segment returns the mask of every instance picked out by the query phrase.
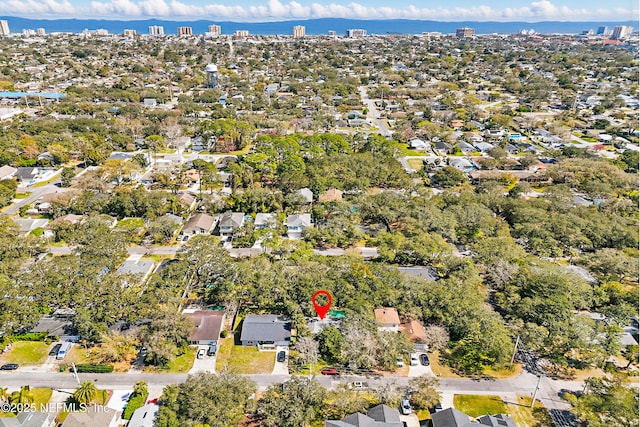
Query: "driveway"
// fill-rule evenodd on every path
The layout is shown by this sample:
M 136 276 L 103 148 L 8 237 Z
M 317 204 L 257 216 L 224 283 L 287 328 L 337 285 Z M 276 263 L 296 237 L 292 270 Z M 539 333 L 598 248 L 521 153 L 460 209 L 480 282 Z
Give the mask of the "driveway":
M 209 372 L 213 373 L 215 370 L 216 356 L 207 356 L 206 352 L 210 346 L 204 345 L 199 345 L 197 352 L 201 349 L 205 349 L 205 356 L 199 360 L 196 356 L 193 366 L 189 372 L 189 374 L 200 372 Z
M 286 355 L 284 362 L 278 362 L 276 359 L 273 371 L 272 370 L 272 375 L 289 375 L 288 365 L 289 353 L 289 349 L 286 347 L 278 346 L 276 350 L 277 352 L 276 354 L 281 351 L 285 351 Z
M 413 413 L 409 415 L 400 415 L 400 420 L 404 422 L 405 422 L 407 427 L 420 427 L 420 423 L 418 417 L 415 413 Z

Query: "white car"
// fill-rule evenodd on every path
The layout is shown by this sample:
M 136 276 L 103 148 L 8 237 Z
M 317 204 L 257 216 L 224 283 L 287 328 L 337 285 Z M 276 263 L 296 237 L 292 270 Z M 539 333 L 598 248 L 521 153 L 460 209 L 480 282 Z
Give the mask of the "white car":
M 401 413 L 404 415 L 409 415 L 412 413 L 412 409 L 408 398 L 404 398 L 401 402 Z
M 206 350 L 204 348 L 200 348 L 197 353 L 197 357 L 198 359 L 202 359 L 204 358 L 206 354 Z
M 410 358 L 410 364 L 411 366 L 415 366 L 419 365 L 419 360 L 417 356 L 417 355 L 412 354 Z

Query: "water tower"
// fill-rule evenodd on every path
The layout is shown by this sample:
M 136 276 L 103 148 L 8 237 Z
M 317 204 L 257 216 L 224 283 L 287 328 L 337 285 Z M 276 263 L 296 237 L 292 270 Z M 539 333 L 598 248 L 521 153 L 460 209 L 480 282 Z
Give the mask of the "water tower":
M 205 69 L 207 81 L 207 87 L 211 87 L 211 88 L 215 87 L 218 83 L 218 69 L 217 65 L 213 64 L 208 64 Z

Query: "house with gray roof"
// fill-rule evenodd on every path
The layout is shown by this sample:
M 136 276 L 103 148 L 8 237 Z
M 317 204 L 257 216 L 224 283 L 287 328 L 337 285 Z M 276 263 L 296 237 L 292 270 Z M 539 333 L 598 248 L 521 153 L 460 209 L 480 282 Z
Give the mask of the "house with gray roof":
M 243 226 L 245 219 L 245 214 L 241 212 L 226 212 L 220 217 L 219 224 L 219 233 L 223 241 L 226 240 L 230 240 L 233 236 L 236 230 Z
M 286 220 L 287 232 L 289 239 L 296 240 L 300 240 L 302 237 L 302 233 L 305 228 L 312 226 L 311 214 L 294 214 L 288 216 Z
M 264 315 L 247 315 L 243 322 L 240 340 L 243 346 L 251 346 L 267 344 L 279 346 L 288 346 L 291 338 L 291 321 L 287 318 L 271 314 Z
M 148 278 L 152 273 L 154 269 L 155 264 L 153 260 L 148 260 L 136 259 L 134 258 L 125 260 L 116 271 L 116 275 L 134 275 L 140 277 L 140 284 L 144 284 Z
M 308 188 L 303 188 L 298 190 L 294 193 L 301 195 L 304 199 L 306 203 L 311 204 L 313 201 L 313 192 Z
M 325 427 L 403 427 L 403 423 L 400 419 L 398 410 L 392 408 L 385 405 L 377 405 L 367 411 L 367 414 L 357 413 L 351 414 L 340 420 L 325 420 Z
M 486 415 L 481 417 L 474 421 L 466 414 L 453 408 L 447 408 L 447 409 L 437 412 L 431 415 L 432 425 L 434 427 L 472 427 L 481 426 L 504 427 L 516 427 L 515 421 L 509 416 L 504 414 L 492 415 Z
M 94 427 L 117 427 L 118 425 L 119 417 L 117 417 L 118 413 L 115 409 L 104 407 L 100 410 L 88 410 L 84 412 L 70 412 L 61 427 L 85 427 L 89 426 Z
M 56 414 L 52 414 L 45 412 L 21 412 L 16 417 L 10 418 L 0 418 L 0 427 L 53 427 L 57 424 L 55 422 Z
M 206 214 L 199 213 L 190 217 L 184 226 L 181 233 L 184 235 L 210 234 L 215 227 L 216 222 L 214 217 Z
M 0 167 L 0 180 L 2 180 L 11 179 L 15 177 L 17 170 L 17 169 L 8 165 L 3 165 L 5 166 Z
M 155 404 L 147 404 L 135 410 L 127 426 L 128 427 L 154 427 L 154 420 L 156 416 L 159 411 L 159 405 Z

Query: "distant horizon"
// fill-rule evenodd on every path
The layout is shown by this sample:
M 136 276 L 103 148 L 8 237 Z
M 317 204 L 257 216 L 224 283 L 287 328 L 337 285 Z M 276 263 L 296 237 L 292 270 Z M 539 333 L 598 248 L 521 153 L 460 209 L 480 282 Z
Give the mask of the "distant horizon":
M 269 0 L 161 0 L 7 0 L 0 3 L 0 15 L 30 18 L 36 16 L 41 19 L 107 19 L 128 20 L 151 19 L 189 20 L 202 18 L 221 21 L 248 22 L 270 22 L 327 18 L 343 18 L 364 20 L 379 19 L 402 19 L 450 22 L 461 21 L 496 22 L 533 22 L 552 21 L 585 22 L 598 20 L 609 21 L 634 21 L 639 17 L 638 3 L 634 0 L 610 0 L 605 4 L 598 0 L 485 0 L 470 4 L 467 0 L 395 0 L 391 5 L 385 0 L 367 0 L 364 5 L 350 0 Z

